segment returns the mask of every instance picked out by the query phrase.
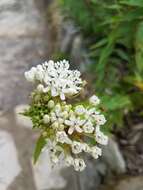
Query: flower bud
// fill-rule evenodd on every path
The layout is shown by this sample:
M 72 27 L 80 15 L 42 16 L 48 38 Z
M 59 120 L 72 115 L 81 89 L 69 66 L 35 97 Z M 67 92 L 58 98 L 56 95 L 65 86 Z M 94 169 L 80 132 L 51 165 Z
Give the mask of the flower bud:
M 53 100 L 51 100 L 48 102 L 48 106 L 51 110 L 55 105 L 55 104 Z
M 59 127 L 59 123 L 58 122 L 54 122 L 52 125 L 53 130 L 54 129 L 57 129 Z
M 49 115 L 45 114 L 47 115 L 44 115 L 43 120 L 45 124 L 48 124 L 50 122 L 50 118 Z
M 37 89 L 39 92 L 43 92 L 44 86 L 41 84 L 40 83 L 37 87 Z

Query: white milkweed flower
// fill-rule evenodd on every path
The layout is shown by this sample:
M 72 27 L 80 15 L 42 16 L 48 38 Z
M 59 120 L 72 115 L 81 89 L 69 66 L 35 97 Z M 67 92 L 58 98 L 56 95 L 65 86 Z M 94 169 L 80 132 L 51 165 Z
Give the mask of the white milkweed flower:
M 45 88 L 44 88 L 46 93 L 47 92 L 50 90 L 51 94 L 53 97 L 60 96 L 61 100 L 65 100 L 66 96 L 71 96 L 77 94 L 81 91 L 83 84 L 83 82 L 80 77 L 80 72 L 75 70 L 76 71 L 69 70 L 69 65 L 68 61 L 64 60 L 62 61 L 53 63 L 55 62 L 52 61 L 46 62 L 41 65 L 36 66 L 38 67 L 34 67 L 29 71 L 25 72 L 25 76 L 27 80 L 31 82 L 38 81 L 43 84 L 44 84 Z
M 94 116 L 95 120 L 97 125 L 104 125 L 106 121 L 106 120 L 103 114 L 98 114 Z
M 102 155 L 102 151 L 101 148 L 97 147 L 99 146 L 93 146 L 95 147 L 91 147 L 90 152 L 93 157 L 93 158 L 98 159 L 100 155 L 101 156 Z
M 71 144 L 72 142 L 68 137 L 66 133 L 64 131 L 60 131 L 56 133 L 56 141 L 62 143 L 64 143 Z
M 100 127 L 98 126 L 96 126 L 95 135 L 96 140 L 99 144 L 106 145 L 108 144 L 108 137 L 107 136 L 103 134 L 104 133 L 100 131 Z
M 25 72 L 26 79 L 30 82 L 35 83 L 36 87 L 31 96 L 32 100 L 29 109 L 25 111 L 25 115 L 29 116 L 33 122 L 34 128 L 40 129 L 41 134 L 39 139 L 44 145 L 44 149 L 42 146 L 41 151 L 46 151 L 47 149 L 50 156 L 51 163 L 53 163 L 53 166 L 58 163 L 64 161 L 67 166 L 73 166 L 76 171 L 83 171 L 86 166 L 84 161 L 82 158 L 82 153 L 88 153 L 96 159 L 102 154 L 102 149 L 95 145 L 98 144 L 106 145 L 108 142 L 108 137 L 100 131 L 100 126 L 105 124 L 106 120 L 103 114 L 101 109 L 97 105 L 101 102 L 97 96 L 93 95 L 85 104 L 81 102 L 77 104 L 77 102 L 72 104 L 67 103 L 66 99 L 70 98 L 74 98 L 74 96 L 80 94 L 83 90 L 85 83 L 81 78 L 81 73 L 76 70 L 70 70 L 68 61 L 65 60 L 57 62 L 51 60 L 35 67 L 32 67 L 29 71 Z M 92 144 L 90 139 L 92 138 Z
M 42 82 L 44 77 L 44 70 L 42 66 L 43 65 L 39 65 L 35 68 L 37 69 L 35 73 L 35 76 L 36 80 Z
M 86 166 L 84 160 L 79 158 L 76 158 L 74 161 L 74 169 L 77 171 L 83 171 L 84 170 Z
M 93 125 L 91 121 L 87 121 L 83 126 L 83 131 L 86 133 L 93 133 L 94 129 Z
M 81 143 L 76 141 L 73 141 L 71 145 L 72 149 L 72 151 L 74 154 L 78 154 L 81 153 L 84 147 L 85 146 Z
M 70 134 L 70 135 L 75 131 L 80 132 L 78 133 L 82 133 L 83 130 L 82 130 L 81 126 L 84 124 L 85 120 L 81 120 L 80 118 L 76 118 L 74 115 L 70 117 L 69 120 L 65 120 L 65 124 L 68 126 L 69 126 L 68 134 Z
M 94 117 L 100 113 L 101 112 L 97 111 L 95 107 L 91 107 L 93 108 L 86 109 L 85 112 L 85 118 L 88 120 L 93 118 L 95 121 Z
M 58 122 L 60 124 L 64 124 L 65 120 L 68 116 L 68 113 L 66 111 L 62 110 L 62 107 L 58 104 L 57 104 L 50 113 L 49 116 L 50 114 L 50 118 L 51 122 Z
M 87 153 L 90 153 L 90 147 L 87 143 L 83 143 L 83 151 Z
M 37 71 L 35 67 L 32 67 L 30 71 L 25 72 L 25 77 L 27 80 L 27 81 L 31 82 L 35 82 L 35 77 L 36 71 Z
M 79 115 L 81 115 L 85 113 L 85 109 L 84 106 L 80 105 L 79 105 L 75 107 L 75 113 Z
M 95 106 L 99 104 L 100 103 L 100 99 L 95 95 L 94 95 L 89 98 L 89 102 Z

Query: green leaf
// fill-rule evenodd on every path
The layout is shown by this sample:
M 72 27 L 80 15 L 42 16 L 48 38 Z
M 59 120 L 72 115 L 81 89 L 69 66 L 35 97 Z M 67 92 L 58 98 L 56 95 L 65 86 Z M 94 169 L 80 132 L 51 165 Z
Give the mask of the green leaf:
M 131 104 L 131 102 L 128 96 L 124 95 L 118 95 L 118 94 L 115 96 L 116 95 L 112 96 L 106 96 L 102 97 L 103 106 L 108 110 L 106 111 L 112 111 L 120 109 L 123 109 L 129 107 Z
M 136 6 L 143 7 L 143 0 L 121 0 L 120 2 L 121 4 L 125 4 L 131 6 Z
M 46 142 L 45 138 L 41 135 L 38 140 L 36 146 L 34 153 L 34 165 L 36 163 L 44 146 L 45 146 Z
M 120 58 L 126 61 L 129 61 L 129 57 L 126 51 L 121 49 L 115 49 L 115 51 Z
M 98 48 L 107 44 L 108 40 L 107 38 L 104 38 L 102 39 L 96 43 L 91 46 L 90 49 L 93 50 Z
M 135 55 L 137 70 L 142 76 L 143 72 L 143 22 L 142 22 L 138 25 L 136 34 L 135 38 L 136 36 L 135 45 L 136 53 Z
M 108 44 L 103 48 L 102 48 L 100 56 L 99 61 L 96 67 L 96 71 L 98 75 L 98 77 L 97 86 L 101 84 L 100 83 L 104 77 L 105 72 L 106 70 L 105 68 L 108 62 L 108 60 L 114 49 L 114 47 L 117 36 L 116 30 L 113 30 L 109 36 L 108 39 Z

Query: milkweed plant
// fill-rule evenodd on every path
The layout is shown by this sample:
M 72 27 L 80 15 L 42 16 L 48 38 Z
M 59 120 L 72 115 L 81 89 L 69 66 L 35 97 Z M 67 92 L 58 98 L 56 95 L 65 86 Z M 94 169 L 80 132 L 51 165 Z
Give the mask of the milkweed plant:
M 36 162 L 42 150 L 43 151 L 49 151 L 51 162 L 53 166 L 58 163 L 63 162 L 68 166 L 73 166 L 76 171 L 81 171 L 85 169 L 86 165 L 83 158 L 83 152 L 90 154 L 93 158 L 98 159 L 102 154 L 102 150 L 100 145 L 106 145 L 108 142 L 108 137 L 103 133 L 101 128 L 105 124 L 106 120 L 99 105 L 101 100 L 95 95 L 91 96 L 89 99 L 84 102 L 76 103 L 68 103 L 73 102 L 74 98 L 81 94 L 83 92 L 86 82 L 81 79 L 81 73 L 77 70 L 70 70 L 69 67 L 70 66 L 68 61 L 64 60 L 56 62 L 51 60 L 35 67 L 32 67 L 29 71 L 25 72 L 25 76 L 28 81 L 34 84 L 36 88 L 31 94 L 31 102 L 29 108 L 25 110 L 23 114 L 27 116 L 32 120 L 33 124 L 33 128 L 38 128 L 41 134 L 39 138 L 35 149 L 34 158 L 35 162 Z

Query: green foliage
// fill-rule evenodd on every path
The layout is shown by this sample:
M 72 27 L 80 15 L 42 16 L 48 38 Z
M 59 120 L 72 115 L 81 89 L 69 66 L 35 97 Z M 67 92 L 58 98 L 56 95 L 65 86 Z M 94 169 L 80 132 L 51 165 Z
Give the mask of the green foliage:
M 29 108 L 30 109 L 25 110 L 24 115 L 27 116 L 31 118 L 33 124 L 33 128 L 39 128 L 39 129 L 44 126 L 43 120 L 43 116 L 44 114 L 48 114 L 49 112 L 48 105 L 47 103 L 49 99 L 49 96 L 47 94 L 45 95 L 36 91 L 34 93 L 33 91 L 32 98 L 32 102 Z
M 46 142 L 45 138 L 41 135 L 38 140 L 36 146 L 34 153 L 34 163 L 36 163 L 40 155 L 42 150 L 46 144 Z
M 115 124 L 118 126 L 122 126 L 124 117 L 129 111 L 133 111 L 137 109 L 141 109 L 142 104 L 140 102 L 143 97 L 143 25 L 143 0 L 77 0 L 60 0 L 66 14 L 70 18 L 74 20 L 76 24 L 80 27 L 83 34 L 85 38 L 89 42 L 88 45 L 89 56 L 93 63 L 90 67 L 90 72 L 92 72 L 95 77 L 93 82 L 97 93 L 103 96 L 103 106 L 107 111 L 107 117 L 110 118 L 108 122 L 109 126 Z

